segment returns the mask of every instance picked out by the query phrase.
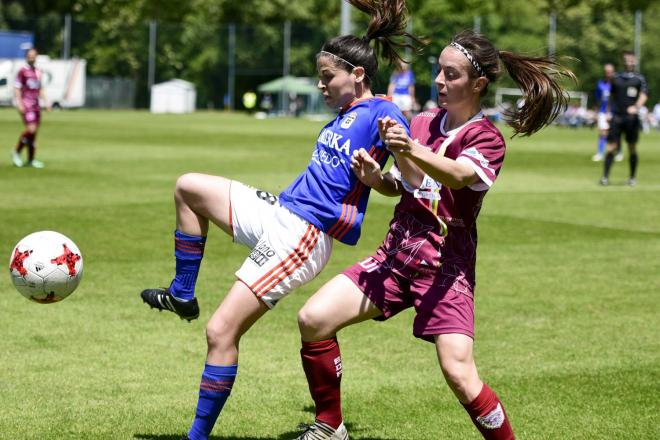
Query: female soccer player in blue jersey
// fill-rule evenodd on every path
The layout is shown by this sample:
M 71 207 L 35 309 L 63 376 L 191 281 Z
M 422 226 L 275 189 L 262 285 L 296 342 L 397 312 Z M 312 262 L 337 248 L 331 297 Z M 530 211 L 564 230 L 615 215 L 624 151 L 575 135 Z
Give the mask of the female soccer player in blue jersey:
M 401 193 L 401 200 L 396 207 L 386 238 L 374 254 L 349 268 L 326 284 L 308 300 L 298 314 L 302 339 L 301 358 L 311 394 L 316 406 L 316 420 L 298 440 L 343 440 L 349 438 L 342 420 L 340 392 L 342 364 L 336 333 L 347 326 L 370 319 L 385 320 L 410 307 L 415 309 L 413 335 L 434 344 L 442 372 L 449 386 L 485 439 L 492 440 L 510 440 L 515 437 L 499 397 L 479 377 L 473 356 L 474 318 L 473 300 L 476 276 L 477 218 L 485 195 L 498 176 L 505 154 L 504 137 L 484 115 L 480 102 L 491 83 L 495 82 L 504 68 L 523 91 L 525 104 L 508 115 L 508 122 L 517 134 L 530 135 L 551 122 L 566 107 L 567 97 L 558 80 L 563 75 L 573 79 L 574 75 L 549 59 L 528 57 L 496 49 L 488 39 L 470 30 L 456 35 L 438 57 L 438 109 L 421 113 L 412 120 L 409 133 L 403 124 L 385 119 L 381 124 L 384 142 L 395 155 L 396 165 L 391 173 L 381 173 L 381 167 L 363 152 L 358 152 L 352 163 L 364 184 L 386 194 Z
M 237 241 L 252 250 L 236 274 L 237 280 L 206 325 L 208 352 L 202 376 L 196 415 L 188 436 L 192 440 L 207 439 L 230 392 L 236 376 L 240 339 L 251 326 L 289 292 L 313 279 L 323 268 L 329 259 L 334 239 L 353 246 L 358 240 L 370 189 L 359 181 L 350 169 L 351 155 L 362 148 L 382 167 L 389 155 L 379 137 L 378 120 L 387 117 L 407 127 L 406 120 L 394 104 L 371 93 L 371 82 L 377 72 L 377 53 L 391 62 L 400 59 L 395 48 L 422 42 L 405 32 L 406 12 L 404 0 L 377 1 L 350 0 L 350 4 L 372 16 L 366 35 L 361 38 L 350 35 L 333 38 L 325 43 L 317 56 L 318 85 L 328 106 L 339 110 L 339 114 L 320 131 L 309 165 L 279 197 L 223 177 L 199 174 L 186 174 L 178 178 L 175 189 L 176 222 L 175 241 L 176 274 L 168 289 L 146 289 L 141 294 L 142 300 L 155 309 L 173 311 L 183 319 L 192 320 L 199 316 L 195 287 L 210 221 Z

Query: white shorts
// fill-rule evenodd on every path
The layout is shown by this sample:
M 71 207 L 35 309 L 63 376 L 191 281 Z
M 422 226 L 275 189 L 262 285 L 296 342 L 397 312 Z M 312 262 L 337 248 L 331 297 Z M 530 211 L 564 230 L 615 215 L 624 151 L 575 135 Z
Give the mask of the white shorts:
M 403 112 L 408 111 L 412 111 L 413 107 L 413 101 L 411 96 L 407 94 L 394 94 L 392 97 L 392 102 Z
M 609 130 L 610 126 L 609 127 L 608 117 L 607 113 L 599 112 L 597 115 L 597 125 L 599 130 Z
M 231 219 L 234 241 L 249 247 L 252 251 L 236 274 L 237 278 L 246 284 L 262 302 L 271 308 L 282 298 L 294 289 L 310 281 L 321 272 L 331 256 L 333 239 L 313 225 L 280 205 L 277 196 L 245 185 L 233 180 L 230 187 Z

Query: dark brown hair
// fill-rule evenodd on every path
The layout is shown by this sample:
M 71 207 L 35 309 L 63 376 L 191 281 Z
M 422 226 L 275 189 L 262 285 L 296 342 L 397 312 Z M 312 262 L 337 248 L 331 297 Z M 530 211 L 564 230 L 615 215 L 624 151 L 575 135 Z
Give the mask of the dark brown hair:
M 333 38 L 325 43 L 321 50 L 331 53 L 355 66 L 362 66 L 365 70 L 368 84 L 376 74 L 378 69 L 378 56 L 382 56 L 390 64 L 403 59 L 398 53 L 397 49 L 408 47 L 417 50 L 425 45 L 425 41 L 406 32 L 408 13 L 406 7 L 405 0 L 345 0 L 358 9 L 370 15 L 371 19 L 366 34 L 362 38 L 352 35 L 346 35 Z M 335 59 L 339 65 L 348 71 L 352 71 L 352 66 Z M 371 40 L 375 40 L 374 49 L 370 45 Z
M 562 77 L 576 81 L 575 74 L 551 59 L 543 57 L 530 57 L 506 51 L 498 51 L 486 37 L 468 29 L 456 35 L 452 40 L 467 49 L 482 68 L 483 75 L 488 79 L 489 83 L 497 81 L 501 73 L 500 60 L 510 77 L 516 82 L 523 92 L 523 105 L 504 111 L 505 122 L 512 127 L 515 135 L 529 136 L 549 124 L 567 108 L 569 96 L 560 83 Z M 475 69 L 471 69 L 471 76 L 476 77 L 480 76 Z M 487 91 L 487 86 L 482 92 L 482 97 Z

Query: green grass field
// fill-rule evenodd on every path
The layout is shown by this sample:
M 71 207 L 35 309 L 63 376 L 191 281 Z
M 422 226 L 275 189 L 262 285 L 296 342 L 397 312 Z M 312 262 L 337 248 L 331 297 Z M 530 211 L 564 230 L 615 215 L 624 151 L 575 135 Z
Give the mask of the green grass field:
M 31 303 L 15 291 L 7 274 L 0 279 L 0 439 L 125 439 L 176 440 L 186 432 L 194 414 L 200 374 L 205 358 L 204 324 L 222 299 L 247 252 L 216 229 L 211 231 L 198 287 L 202 318 L 189 324 L 169 314 L 149 310 L 138 297 L 142 288 L 167 284 L 172 276 L 174 219 L 172 189 L 178 175 L 190 171 L 224 175 L 277 193 L 306 166 L 321 123 L 302 120 L 255 120 L 242 115 L 208 113 L 180 116 L 129 112 L 75 111 L 46 113 L 38 142 L 45 170 L 12 168 L 9 155 L 22 126 L 16 113 L 9 108 L 0 112 L 0 255 L 7 259 L 17 240 L 36 230 L 57 230 L 72 238 L 84 254 L 85 276 L 77 292 L 61 303 L 46 305 Z M 476 357 L 481 376 L 501 395 L 519 439 L 659 439 L 660 430 L 660 133 L 642 135 L 638 186 L 626 187 L 627 162 L 615 164 L 609 188 L 596 185 L 602 165 L 590 162 L 596 142 L 596 131 L 550 128 L 529 139 L 511 139 L 504 169 L 485 203 L 479 222 L 478 284 L 476 294 Z M 386 323 L 368 322 L 340 332 L 344 370 L 343 387 L 344 415 L 352 438 L 358 440 L 479 439 L 478 433 L 445 384 L 432 345 L 411 336 L 412 313 L 404 313 Z M 313 409 L 300 363 L 296 311 L 323 282 L 372 251 L 383 238 L 395 200 L 372 196 L 361 243 L 356 247 L 337 245 L 329 265 L 315 281 L 291 295 L 251 329 L 242 342 L 240 372 L 231 397 L 214 431 L 214 439 L 293 439 L 298 423 L 313 421 Z

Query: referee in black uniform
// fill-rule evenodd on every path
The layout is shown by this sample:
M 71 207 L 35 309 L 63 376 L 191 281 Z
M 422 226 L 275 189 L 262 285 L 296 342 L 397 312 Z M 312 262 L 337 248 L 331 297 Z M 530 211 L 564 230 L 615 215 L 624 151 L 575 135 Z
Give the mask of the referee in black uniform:
M 630 174 L 627 184 L 631 186 L 636 184 L 636 173 L 638 158 L 636 151 L 636 145 L 639 139 L 640 123 L 638 114 L 639 110 L 646 102 L 648 93 L 646 80 L 643 75 L 635 71 L 637 62 L 635 55 L 630 51 L 624 51 L 623 56 L 625 72 L 617 73 L 612 81 L 609 103 L 612 116 L 607 141 L 607 151 L 604 163 L 604 173 L 600 180 L 601 185 L 609 185 L 609 173 L 614 160 L 616 148 L 620 141 L 621 135 L 624 133 L 629 152 Z

